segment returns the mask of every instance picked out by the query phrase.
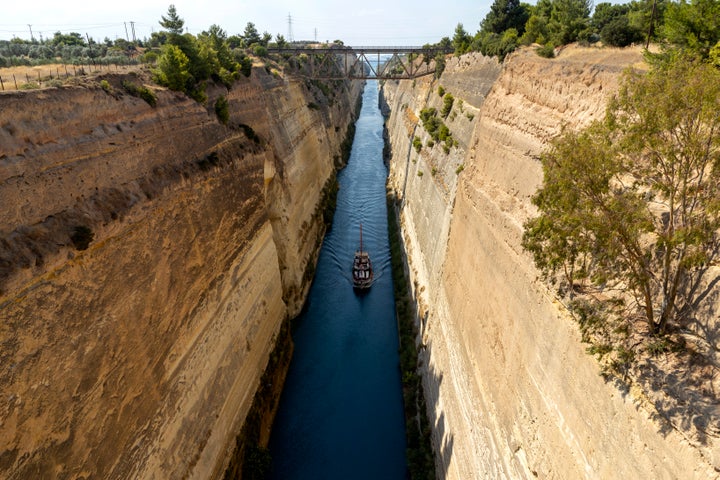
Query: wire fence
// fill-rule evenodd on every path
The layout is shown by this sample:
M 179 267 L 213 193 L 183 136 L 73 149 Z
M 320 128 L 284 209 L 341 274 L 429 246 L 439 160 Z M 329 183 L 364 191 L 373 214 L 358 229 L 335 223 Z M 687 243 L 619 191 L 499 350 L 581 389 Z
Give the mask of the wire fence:
M 136 71 L 148 67 L 144 64 L 129 65 L 111 64 L 90 64 L 61 64 L 36 66 L 0 68 L 0 91 L 45 88 L 57 86 L 62 83 L 65 79 L 103 73 Z

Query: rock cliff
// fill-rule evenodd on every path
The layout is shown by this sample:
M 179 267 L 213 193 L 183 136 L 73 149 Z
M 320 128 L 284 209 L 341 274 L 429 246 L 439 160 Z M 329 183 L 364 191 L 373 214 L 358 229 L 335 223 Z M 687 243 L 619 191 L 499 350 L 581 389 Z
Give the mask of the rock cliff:
M 386 83 L 382 92 L 390 113 L 387 123 L 391 145 L 389 188 L 400 202 L 401 221 L 421 330 L 423 375 L 440 478 L 717 478 L 718 456 L 710 438 L 702 445 L 689 442 L 682 432 L 658 421 L 641 391 L 626 391 L 604 381 L 594 358 L 586 354 L 575 324 L 551 291 L 539 279 L 531 257 L 521 248 L 522 224 L 534 211 L 529 199 L 543 180 L 538 154 L 564 124 L 576 129 L 603 115 L 607 97 L 616 91 L 621 72 L 630 65 L 643 66 L 640 50 L 586 49 L 571 46 L 554 59 L 541 59 L 531 50 L 516 51 L 501 67 L 496 61 L 472 54 L 450 60 L 441 78 Z M 447 154 L 437 142 L 433 145 L 419 118 L 426 107 L 442 108 L 439 85 L 456 98 L 452 111 L 444 120 L 456 142 Z M 419 153 L 411 143 L 416 136 L 422 144 Z
M 63 88 L 0 94 L 0 328 L 0 478 L 212 478 L 222 475 L 282 323 L 300 310 L 324 232 L 322 209 L 326 185 L 333 180 L 345 134 L 353 118 L 362 84 L 336 82 L 327 90 L 262 67 L 255 67 L 250 78 L 238 81 L 231 90 L 210 88 L 208 109 L 184 95 L 150 86 L 158 99 L 155 107 L 125 92 L 123 81 L 143 85 L 146 75 L 112 75 Z M 230 116 L 226 125 L 219 121 L 211 105 L 222 95 L 228 99 Z

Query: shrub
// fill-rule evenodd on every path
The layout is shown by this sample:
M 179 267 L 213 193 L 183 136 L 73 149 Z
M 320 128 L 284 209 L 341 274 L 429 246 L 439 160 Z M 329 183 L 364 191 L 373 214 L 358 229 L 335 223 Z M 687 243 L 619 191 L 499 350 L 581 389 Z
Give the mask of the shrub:
M 229 120 L 229 105 L 227 99 L 224 97 L 219 97 L 216 101 L 214 106 L 216 115 L 221 122 L 226 125 Z
M 442 98 L 445 94 L 445 90 L 443 86 L 439 86 L 438 89 L 438 95 Z
M 443 107 L 441 111 L 441 114 L 443 118 L 447 118 L 452 109 L 454 101 L 454 98 L 452 94 L 448 93 L 444 96 L 443 101 Z
M 100 83 L 101 88 L 105 91 L 105 92 L 110 93 L 112 92 L 112 88 L 107 80 L 101 80 Z
M 157 103 L 157 98 L 155 94 L 151 90 L 146 87 L 137 85 L 131 82 L 127 81 L 123 81 L 122 85 L 126 92 L 133 96 L 140 98 L 147 102 L 151 107 L 155 107 Z
M 421 139 L 417 136 L 416 135 L 413 139 L 412 144 L 415 149 L 418 153 L 420 152 L 422 148 L 422 144 Z
M 537 47 L 535 51 L 540 56 L 546 58 L 554 58 L 555 55 L 554 50 L 554 46 L 552 43 L 548 43 L 540 47 Z

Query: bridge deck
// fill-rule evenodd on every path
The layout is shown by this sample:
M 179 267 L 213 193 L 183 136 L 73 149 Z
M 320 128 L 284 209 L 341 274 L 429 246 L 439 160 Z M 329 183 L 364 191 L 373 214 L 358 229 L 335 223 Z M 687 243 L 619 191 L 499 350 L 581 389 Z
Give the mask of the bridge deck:
M 436 47 L 388 46 L 366 46 L 354 47 L 335 45 L 331 47 L 287 46 L 282 47 L 268 48 L 268 53 L 296 57 L 303 54 L 309 59 L 309 74 L 310 78 L 335 79 L 375 79 L 379 80 L 398 79 L 412 79 L 435 73 L 437 61 L 435 56 L 450 53 L 448 49 Z M 424 57 L 425 61 L 419 62 L 409 56 L 412 54 Z

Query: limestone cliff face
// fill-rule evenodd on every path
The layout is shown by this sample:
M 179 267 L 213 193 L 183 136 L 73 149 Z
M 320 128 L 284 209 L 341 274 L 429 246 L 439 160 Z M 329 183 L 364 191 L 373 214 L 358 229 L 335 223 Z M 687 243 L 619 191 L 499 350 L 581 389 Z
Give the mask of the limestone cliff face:
M 213 110 L 174 92 L 157 89 L 157 107 L 124 93 L 121 80 L 143 83 L 142 76 L 106 77 L 111 87 L 105 92 L 98 84 L 0 95 L 0 337 L 0 478 L 211 478 L 221 473 L 251 402 L 282 321 L 297 312 L 309 286 L 304 272 L 314 264 L 324 228 L 318 211 L 324 184 L 334 173 L 334 165 L 362 85 L 336 84 L 332 103 L 304 82 L 255 69 L 250 79 L 239 81 L 231 90 L 209 89 L 210 103 L 221 94 L 229 99 L 229 124 L 220 124 Z M 89 231 L 93 240 L 84 248 Z M 307 108 L 311 101 L 321 108 Z
M 502 65 L 472 54 L 451 60 L 439 81 L 387 82 L 383 91 L 391 112 L 388 122 L 392 147 L 390 186 L 401 201 L 401 220 L 420 317 L 426 394 L 434 427 L 433 436 L 442 478 L 716 478 L 711 444 L 702 450 L 690 444 L 675 430 L 666 430 L 652 418 L 639 392 L 624 393 L 602 379 L 593 357 L 586 354 L 577 329 L 551 291 L 540 282 L 530 256 L 521 248 L 522 224 L 534 211 L 529 199 L 543 180 L 538 154 L 564 124 L 577 128 L 603 115 L 607 97 L 617 89 L 620 73 L 629 65 L 641 63 L 639 51 L 568 48 L 555 60 L 542 59 L 529 49 L 515 53 Z M 453 112 L 445 122 L 460 145 L 447 154 L 437 146 L 416 152 L 409 142 L 418 135 L 426 146 L 428 135 L 417 121 L 421 110 L 427 106 L 441 107 L 437 86 L 441 85 L 456 98 Z

